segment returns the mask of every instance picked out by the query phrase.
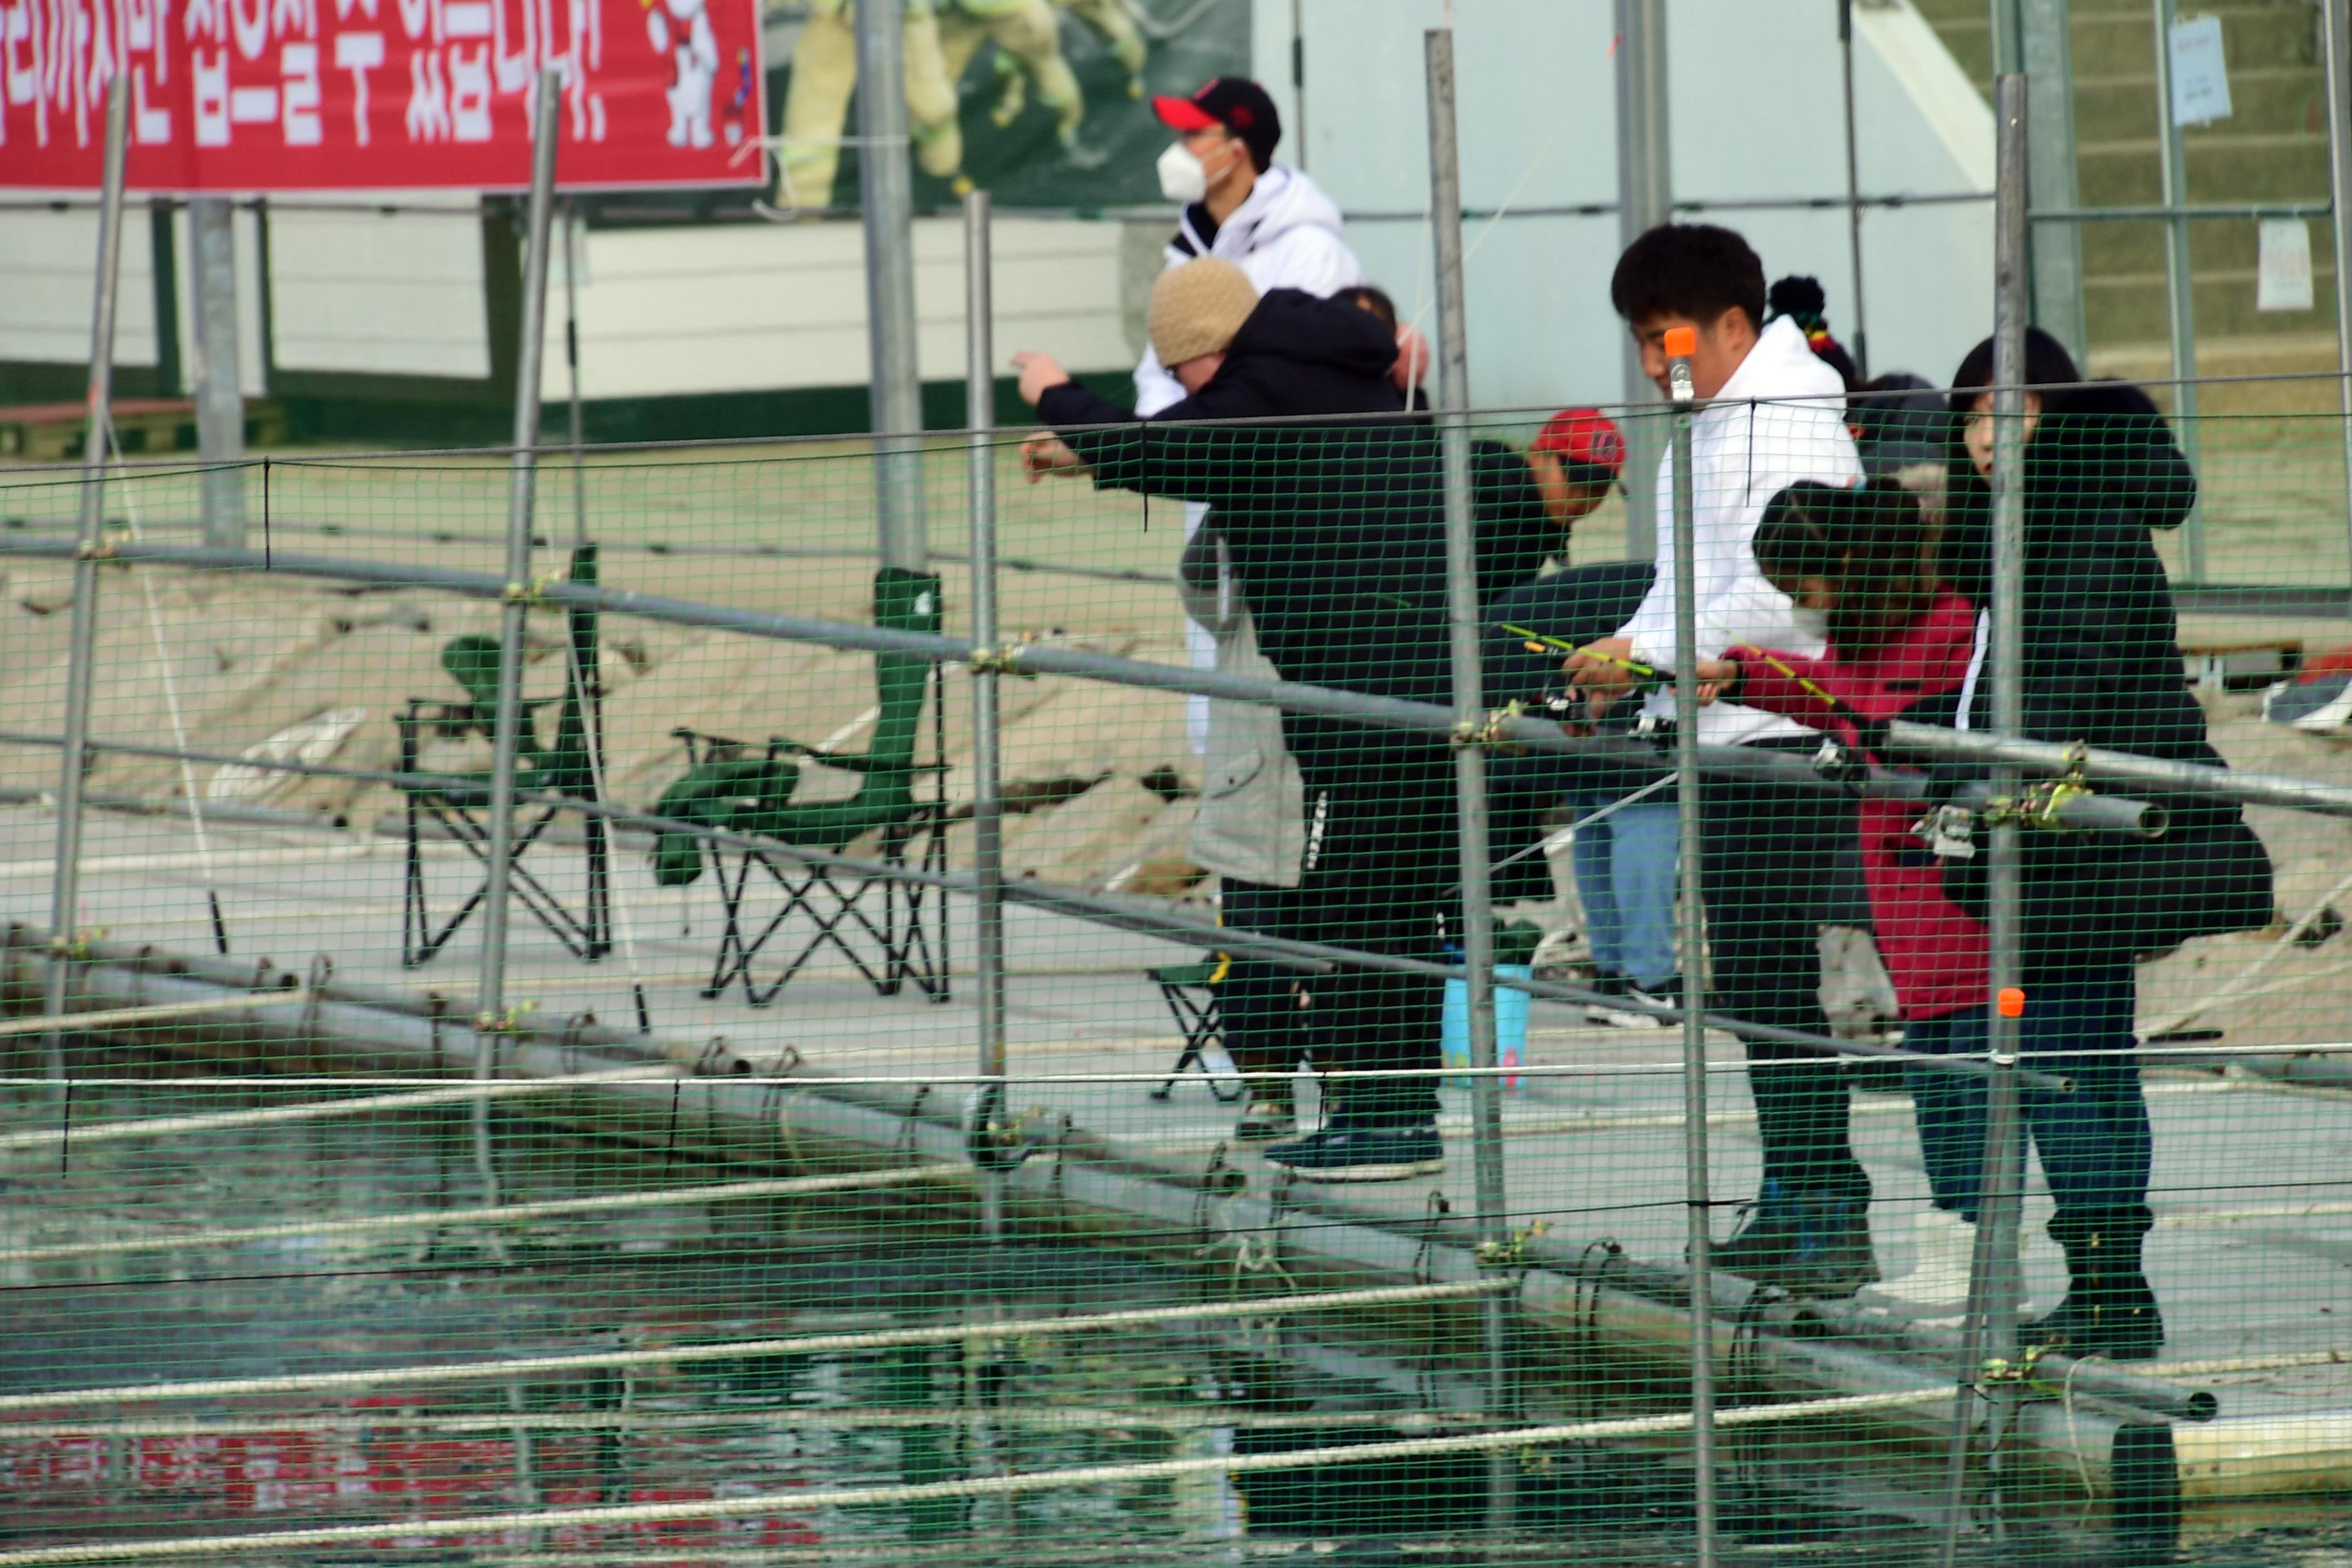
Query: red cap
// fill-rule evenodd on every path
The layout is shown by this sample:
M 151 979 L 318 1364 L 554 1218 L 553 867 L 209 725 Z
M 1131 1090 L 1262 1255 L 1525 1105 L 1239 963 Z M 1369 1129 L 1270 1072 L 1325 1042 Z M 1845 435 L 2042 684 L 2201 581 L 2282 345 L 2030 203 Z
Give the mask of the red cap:
M 1608 480 L 1620 479 L 1625 457 L 1624 440 L 1619 428 L 1606 415 L 1592 407 L 1561 409 L 1548 420 L 1530 446 L 1532 450 L 1554 453 L 1564 460 L 1601 472 Z
M 1259 84 L 1245 78 L 1212 78 L 1190 97 L 1157 96 L 1152 100 L 1153 112 L 1165 125 L 1185 134 L 1222 125 L 1251 148 L 1260 166 L 1269 163 L 1281 133 L 1279 114 L 1273 100 Z

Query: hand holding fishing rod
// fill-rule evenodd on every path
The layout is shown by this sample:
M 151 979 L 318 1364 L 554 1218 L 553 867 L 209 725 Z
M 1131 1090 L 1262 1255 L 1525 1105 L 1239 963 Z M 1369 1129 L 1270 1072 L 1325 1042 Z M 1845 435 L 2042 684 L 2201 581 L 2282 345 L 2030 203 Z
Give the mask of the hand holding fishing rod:
M 1525 636 L 1532 652 L 1547 647 L 1569 654 L 1561 668 L 1570 677 L 1571 689 L 1582 697 L 1591 719 L 1598 720 L 1624 697 L 1657 689 L 1673 689 L 1675 674 L 1632 658 L 1632 640 L 1619 637 L 1580 647 L 1507 625 L 1502 629 Z M 1698 699 L 1703 704 L 1714 701 L 1720 693 L 1719 683 L 1702 670 Z

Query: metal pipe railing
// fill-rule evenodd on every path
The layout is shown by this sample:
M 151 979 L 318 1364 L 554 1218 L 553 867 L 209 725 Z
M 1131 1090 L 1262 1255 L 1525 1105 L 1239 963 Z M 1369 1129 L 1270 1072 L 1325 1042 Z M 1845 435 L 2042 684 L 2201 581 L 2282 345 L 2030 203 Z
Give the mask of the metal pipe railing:
M 1024 878 L 1003 884 L 1006 901 L 1057 912 L 1135 934 L 1226 950 L 1299 973 L 1326 973 L 1339 964 L 1448 979 L 1465 979 L 1465 970 L 1457 966 L 1225 928 L 1178 913 L 1158 900 L 1094 894 Z M 893 879 L 960 894 L 976 894 L 976 879 L 790 845 L 781 840 L 549 793 L 517 791 L 517 805 L 553 805 L 624 827 L 684 835 L 863 878 Z M 1868 1058 L 1912 1063 L 1935 1070 L 1975 1074 L 1986 1070 L 1984 1064 L 1967 1058 L 1921 1055 L 1871 1042 L 1851 1041 L 1707 1013 L 1706 1026 L 1737 1037 L 1790 1044 L 1828 1057 Z M 403 773 L 287 761 L 262 762 L 226 752 L 190 752 L 191 760 L 253 766 L 287 773 L 421 788 L 471 783 L 450 775 Z M 1584 1006 L 1602 1002 L 1621 1011 L 1643 1010 L 1670 1022 L 1682 1017 L 1679 1008 L 1642 1008 L 1587 989 L 1549 981 L 1514 978 L 1512 987 L 1540 1000 Z M 127 742 L 91 741 L 91 752 L 157 757 L 180 755 L 170 749 Z M 57 744 L 56 738 L 0 731 L 0 744 Z M 2068 1079 L 2034 1073 L 2026 1079 L 2033 1087 L 2063 1092 Z
M 529 586 L 529 594 L 550 607 L 577 606 L 677 625 L 864 652 L 904 653 L 949 663 L 1000 661 L 1014 673 L 1092 679 L 1138 689 L 1200 695 L 1339 718 L 1396 730 L 1454 734 L 1460 740 L 1670 771 L 1660 752 L 1641 742 L 1566 735 L 1555 722 L 1499 710 L 1473 735 L 1463 736 L 1450 709 L 1344 689 L 1164 665 L 1038 642 L 992 649 L 942 635 L 904 632 L 856 623 L 764 612 L 554 581 Z M 196 569 L 273 571 L 279 574 L 442 591 L 477 598 L 502 599 L 509 590 L 503 577 L 420 564 L 276 553 L 266 568 L 262 552 L 112 541 L 103 550 L 108 559 L 174 563 Z M 1928 779 L 1875 768 L 1852 779 L 1825 776 L 1798 757 L 1754 753 L 1751 749 L 1702 745 L 1698 755 L 1707 771 L 1748 773 L 1829 789 L 1920 801 L 1930 798 Z M 2094 797 L 2067 803 L 2060 820 L 2067 828 L 2160 837 L 2163 820 L 2144 803 Z M 0 556 L 70 559 L 76 547 L 68 541 L 0 535 Z

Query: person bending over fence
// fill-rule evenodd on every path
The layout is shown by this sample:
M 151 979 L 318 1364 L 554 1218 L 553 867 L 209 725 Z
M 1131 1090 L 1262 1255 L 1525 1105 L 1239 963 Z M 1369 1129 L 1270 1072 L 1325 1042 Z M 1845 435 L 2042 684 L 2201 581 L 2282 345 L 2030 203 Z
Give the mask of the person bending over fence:
M 1285 679 L 1442 705 L 1450 700 L 1442 477 L 1434 432 L 1408 419 L 1389 372 L 1398 351 L 1390 331 L 1355 306 L 1279 288 L 1261 298 L 1232 263 L 1203 258 L 1164 273 L 1152 290 L 1150 330 L 1189 395 L 1144 422 L 1077 385 L 1048 354 L 1016 354 L 1023 393 L 1056 433 L 1024 448 L 1032 471 L 1088 472 L 1096 484 L 1213 505 L 1234 574 L 1254 614 L 1261 649 Z M 1282 725 L 1306 788 L 1306 843 L 1287 935 L 1389 955 L 1436 960 L 1457 877 L 1452 760 L 1444 738 L 1286 711 Z M 1313 1181 L 1374 1181 L 1436 1173 L 1444 1162 L 1435 1120 L 1442 983 L 1432 977 L 1343 967 L 1313 984 L 1318 1029 L 1340 1069 L 1401 1071 L 1403 1076 L 1349 1080 L 1320 1131 L 1267 1149 L 1267 1158 Z M 1306 415 L 1321 420 L 1250 425 Z

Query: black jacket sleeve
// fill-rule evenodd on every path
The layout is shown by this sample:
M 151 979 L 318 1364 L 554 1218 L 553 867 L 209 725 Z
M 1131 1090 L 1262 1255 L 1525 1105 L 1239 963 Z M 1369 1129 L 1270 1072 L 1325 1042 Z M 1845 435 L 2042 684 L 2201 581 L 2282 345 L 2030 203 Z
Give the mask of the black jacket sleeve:
M 1146 419 L 1111 404 L 1073 381 L 1047 389 L 1037 405 L 1040 417 L 1087 464 L 1097 488 L 1119 488 L 1167 498 L 1230 507 L 1244 504 L 1268 483 L 1270 464 L 1251 461 L 1252 431 L 1185 423 L 1245 416 L 1253 410 L 1222 407 L 1220 399 L 1191 396 Z

